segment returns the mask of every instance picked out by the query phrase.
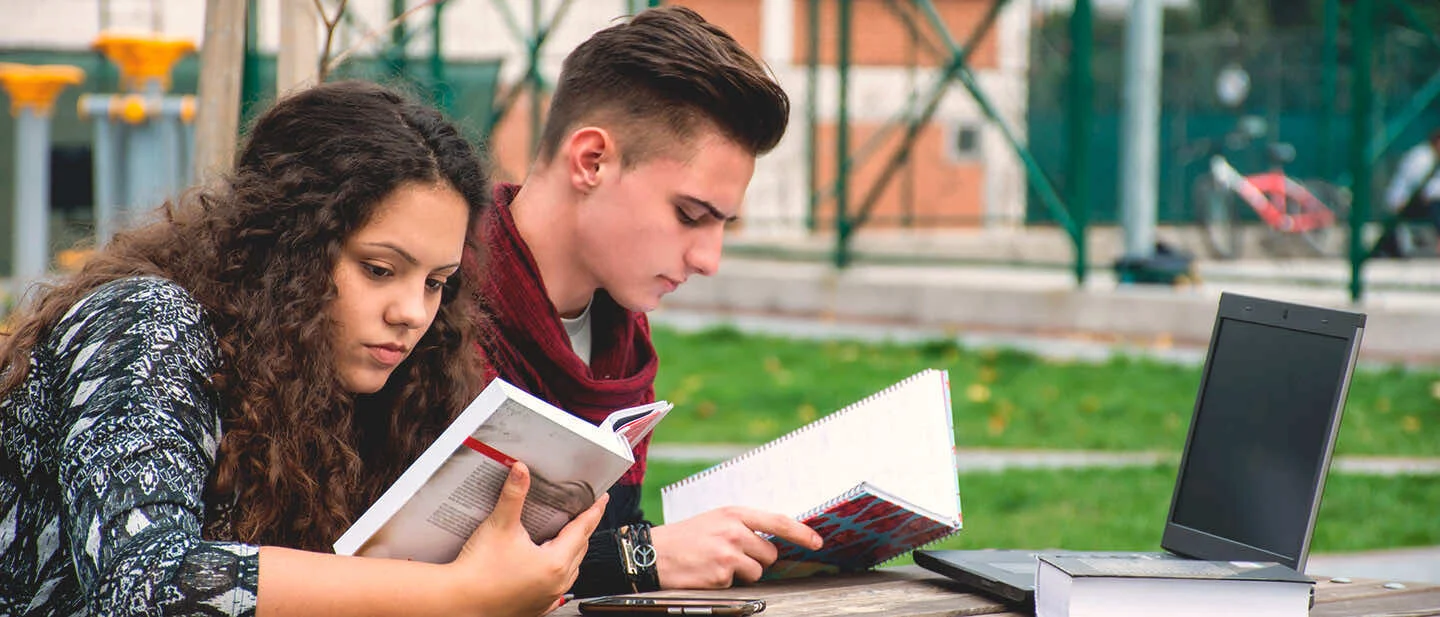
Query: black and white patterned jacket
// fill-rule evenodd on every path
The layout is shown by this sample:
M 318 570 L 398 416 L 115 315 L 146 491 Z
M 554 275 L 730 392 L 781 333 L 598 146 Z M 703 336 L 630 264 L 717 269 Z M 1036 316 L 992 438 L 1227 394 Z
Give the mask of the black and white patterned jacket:
M 0 402 L 0 616 L 103 615 L 254 615 L 258 574 L 258 548 L 250 545 L 202 540 L 203 490 L 212 470 L 220 431 L 220 405 L 208 381 L 217 363 L 215 338 L 201 306 L 176 283 L 156 278 L 128 278 L 104 285 L 76 304 L 34 351 L 27 380 Z

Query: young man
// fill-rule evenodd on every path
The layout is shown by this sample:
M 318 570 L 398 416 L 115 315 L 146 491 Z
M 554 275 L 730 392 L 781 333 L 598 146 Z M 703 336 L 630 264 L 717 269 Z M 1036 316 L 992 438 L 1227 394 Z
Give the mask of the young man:
M 687 8 L 665 7 L 645 11 L 624 24 L 602 30 L 574 50 L 564 61 L 539 149 L 523 186 L 498 186 L 496 209 L 475 229 L 474 242 L 480 249 L 481 303 L 490 315 L 483 349 L 490 371 L 593 423 L 613 410 L 652 401 L 657 363 L 645 314 L 693 275 L 711 275 L 719 268 L 725 224 L 737 219 L 758 156 L 774 148 L 788 122 L 789 99 L 764 68 L 729 35 Z M 648 442 L 637 449 L 637 464 L 614 486 L 605 518 L 594 535 L 574 591 L 581 596 L 672 588 L 718 588 L 756 580 L 777 554 L 758 531 L 817 548 L 821 540 L 812 530 L 780 514 L 729 507 L 651 529 L 638 508 Z

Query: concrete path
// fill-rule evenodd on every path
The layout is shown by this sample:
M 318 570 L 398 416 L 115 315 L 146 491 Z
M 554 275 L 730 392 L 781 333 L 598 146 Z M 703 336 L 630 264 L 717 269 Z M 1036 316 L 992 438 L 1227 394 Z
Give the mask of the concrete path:
M 1178 461 L 1178 453 L 1162 452 L 1122 452 L 975 448 L 956 448 L 956 466 L 961 473 L 1000 471 L 1010 469 L 1065 469 L 1149 466 Z M 1392 476 L 1397 475 L 1440 476 L 1440 458 L 1367 456 L 1340 456 L 1332 463 L 1331 472 L 1346 474 Z M 655 461 L 693 463 L 716 463 L 742 454 L 755 446 L 740 444 L 691 444 L 658 442 L 651 444 L 648 457 Z
M 1098 274 L 1083 287 L 1077 287 L 1070 275 L 1062 271 L 1013 266 L 954 266 L 858 265 L 839 272 L 827 264 L 729 258 L 715 277 L 695 277 L 664 302 L 665 310 L 684 309 L 730 319 L 785 318 L 861 325 L 935 329 L 954 333 L 1052 339 L 1082 339 L 1122 345 L 1204 347 L 1210 336 L 1220 294 L 1228 292 L 1363 312 L 1369 316 L 1361 348 L 1362 361 L 1440 365 L 1440 292 L 1429 288 L 1377 290 L 1353 305 L 1343 287 L 1279 283 L 1265 280 L 1201 283 L 1183 288 L 1116 284 L 1113 275 Z

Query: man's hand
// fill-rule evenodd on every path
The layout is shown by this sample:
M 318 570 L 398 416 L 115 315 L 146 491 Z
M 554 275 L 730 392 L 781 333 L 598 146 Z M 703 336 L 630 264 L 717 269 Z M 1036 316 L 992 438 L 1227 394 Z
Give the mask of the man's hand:
M 755 533 L 763 532 L 812 549 L 820 548 L 822 541 L 818 534 L 808 527 L 784 515 L 740 507 L 724 507 L 675 523 L 652 528 L 651 537 L 657 556 L 656 566 L 661 587 L 665 589 L 708 589 L 729 587 L 735 582 L 755 582 L 777 558 L 777 550 L 773 544 Z

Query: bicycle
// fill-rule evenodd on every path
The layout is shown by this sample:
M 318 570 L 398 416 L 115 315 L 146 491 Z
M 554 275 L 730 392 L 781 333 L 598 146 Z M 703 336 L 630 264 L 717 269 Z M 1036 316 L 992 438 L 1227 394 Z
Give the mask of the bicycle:
M 1268 171 L 1246 175 L 1238 171 L 1225 156 L 1221 144 L 1210 140 L 1201 140 L 1200 147 L 1208 164 L 1208 171 L 1197 178 L 1192 189 L 1192 206 L 1203 233 L 1202 237 L 1211 255 L 1219 259 L 1236 259 L 1242 252 L 1244 227 L 1240 221 L 1240 203 L 1247 205 L 1271 233 L 1281 240 L 1298 237 L 1312 255 L 1333 256 L 1339 251 L 1335 232 L 1346 220 L 1350 200 L 1345 192 L 1329 183 L 1317 180 L 1301 181 L 1286 175 L 1282 166 L 1294 161 L 1295 151 L 1291 144 L 1273 143 L 1266 148 L 1271 167 Z M 1237 135 L 1231 134 L 1224 141 L 1233 144 Z

